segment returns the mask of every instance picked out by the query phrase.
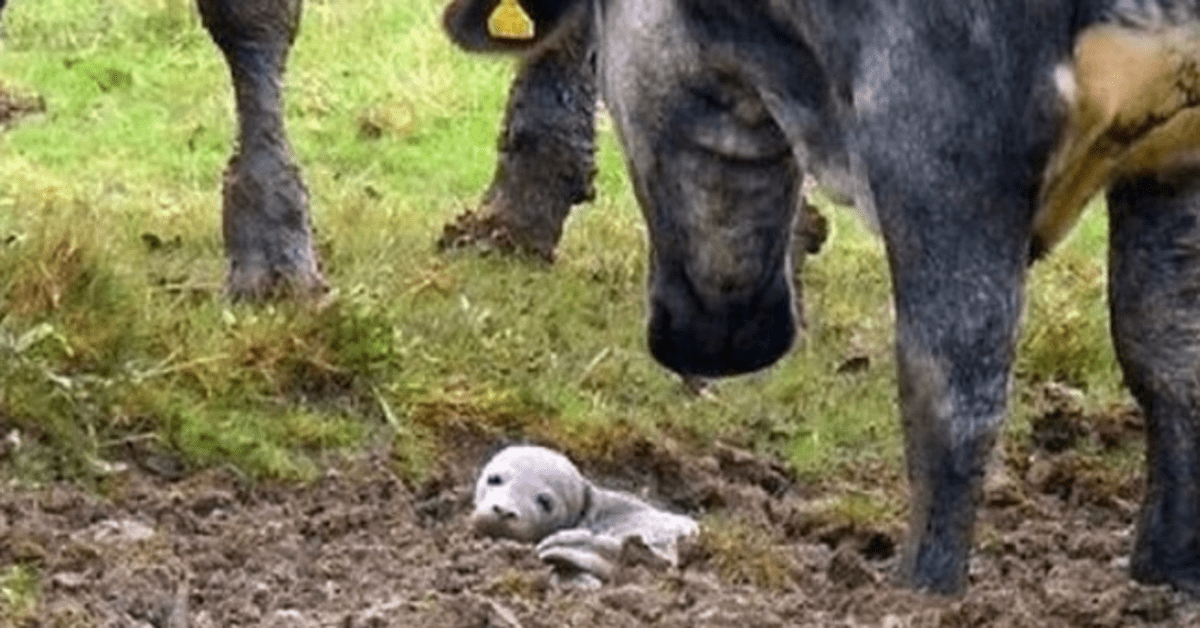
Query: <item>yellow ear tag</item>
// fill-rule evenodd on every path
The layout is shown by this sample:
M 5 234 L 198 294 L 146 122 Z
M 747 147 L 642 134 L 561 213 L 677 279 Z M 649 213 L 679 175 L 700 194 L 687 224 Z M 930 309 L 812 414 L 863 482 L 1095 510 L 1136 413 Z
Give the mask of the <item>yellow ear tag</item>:
M 488 18 L 488 31 L 491 36 L 501 39 L 528 40 L 534 38 L 535 32 L 534 23 L 521 7 L 518 0 L 502 0 Z

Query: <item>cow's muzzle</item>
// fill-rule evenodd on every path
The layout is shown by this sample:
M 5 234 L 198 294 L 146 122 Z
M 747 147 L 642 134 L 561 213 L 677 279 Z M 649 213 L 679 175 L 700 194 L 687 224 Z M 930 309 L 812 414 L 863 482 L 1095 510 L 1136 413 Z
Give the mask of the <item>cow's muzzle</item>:
M 651 284 L 648 342 L 651 355 L 664 366 L 680 374 L 715 377 L 748 373 L 769 366 L 789 350 L 796 336 L 797 326 L 787 265 L 783 266 L 746 295 L 717 301 L 702 298 L 694 285 L 681 273 L 671 278 L 656 277 Z

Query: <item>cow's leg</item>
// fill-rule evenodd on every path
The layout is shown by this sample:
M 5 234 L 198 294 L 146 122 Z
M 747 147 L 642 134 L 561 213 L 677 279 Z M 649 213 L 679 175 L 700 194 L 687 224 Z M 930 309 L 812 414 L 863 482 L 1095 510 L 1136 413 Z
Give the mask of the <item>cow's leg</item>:
M 223 231 L 229 263 L 227 289 L 232 299 L 260 299 L 287 295 L 308 296 L 322 293 L 326 287 L 314 251 L 307 207 L 308 198 L 285 135 L 282 105 L 282 79 L 288 53 L 299 27 L 302 0 L 196 0 L 205 26 L 226 58 L 231 71 L 235 93 L 239 129 L 237 149 L 226 170 L 224 182 Z
M 988 241 L 989 226 L 971 227 L 964 225 L 964 230 L 939 230 L 926 236 L 946 240 L 938 243 L 922 239 L 922 249 L 899 252 L 891 245 L 897 322 L 897 358 L 907 471 L 911 489 L 909 542 L 901 570 L 902 579 L 917 589 L 946 594 L 960 593 L 966 587 L 973 528 L 987 461 L 1005 415 L 1010 372 L 1020 315 L 1025 259 L 1018 243 L 988 249 L 997 243 Z
M 1003 259 L 988 259 L 987 227 L 975 232 L 940 233 L 942 237 L 959 239 L 953 245 L 931 244 L 931 248 L 913 255 L 893 253 L 897 325 L 897 355 L 907 471 L 911 489 L 909 542 L 901 569 L 902 579 L 917 589 L 946 594 L 958 593 L 965 589 L 976 509 L 980 499 L 986 463 L 1005 415 L 1009 377 L 1021 307 L 1020 294 L 1023 282 L 1023 254 L 1013 248 Z
M 896 313 L 898 375 L 908 480 L 911 488 L 909 538 L 900 567 L 900 579 L 916 589 L 942 594 L 957 594 L 966 588 L 973 529 L 987 461 L 1005 415 L 1011 365 L 1015 351 L 1029 238 L 1028 203 L 1012 182 L 1020 173 L 995 172 L 967 178 L 958 173 L 957 164 L 939 164 L 911 149 L 920 143 L 888 139 L 885 150 L 874 156 L 870 176 L 891 266 Z M 981 163 L 1004 165 L 990 156 L 977 156 Z
M 593 198 L 595 109 L 597 96 L 591 16 L 581 13 L 552 44 L 524 61 L 510 91 L 504 126 L 499 138 L 498 157 L 494 176 L 478 212 L 466 212 L 446 227 L 438 246 L 443 249 L 478 244 L 508 252 L 520 251 L 551 261 L 571 206 Z
M 1109 194 L 1111 226 L 1110 301 L 1114 339 L 1126 381 L 1145 413 L 1147 444 L 1147 488 L 1131 563 L 1132 577 L 1147 583 L 1169 583 L 1200 596 L 1200 169 L 1166 179 L 1140 178 L 1120 182 Z

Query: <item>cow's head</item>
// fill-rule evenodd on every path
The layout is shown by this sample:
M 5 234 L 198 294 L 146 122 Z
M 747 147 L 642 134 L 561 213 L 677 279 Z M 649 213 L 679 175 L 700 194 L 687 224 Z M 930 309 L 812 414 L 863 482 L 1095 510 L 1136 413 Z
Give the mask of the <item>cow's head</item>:
M 445 24 L 454 40 L 471 50 L 526 49 L 553 44 L 556 31 L 579 19 L 596 21 L 599 86 L 620 134 L 635 190 L 651 237 L 649 347 L 656 360 L 678 373 L 714 376 L 749 372 L 769 365 L 789 349 L 796 332 L 788 251 L 800 175 L 792 149 L 771 108 L 778 95 L 762 92 L 763 78 L 746 74 L 754 70 L 695 31 L 694 17 L 682 14 L 704 9 L 705 3 L 680 0 L 613 2 L 602 0 L 519 0 L 533 30 L 515 38 L 489 28 L 489 22 L 508 0 L 455 0 L 446 11 Z

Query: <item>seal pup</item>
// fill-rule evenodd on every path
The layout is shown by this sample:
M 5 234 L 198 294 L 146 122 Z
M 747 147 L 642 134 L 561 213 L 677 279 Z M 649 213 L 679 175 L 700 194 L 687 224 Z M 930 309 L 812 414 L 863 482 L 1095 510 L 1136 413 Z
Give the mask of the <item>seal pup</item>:
M 698 526 L 691 518 L 657 509 L 628 493 L 600 488 L 584 478 L 573 463 L 560 453 L 540 446 L 511 446 L 500 451 L 485 464 L 476 482 L 471 523 L 476 531 L 487 536 L 536 543 L 539 558 L 554 565 L 558 571 L 576 575 L 572 579 L 577 583 L 609 580 L 615 574 L 625 540 L 637 537 L 658 557 L 673 565 L 678 563 L 677 544 L 679 537 L 698 534 Z

